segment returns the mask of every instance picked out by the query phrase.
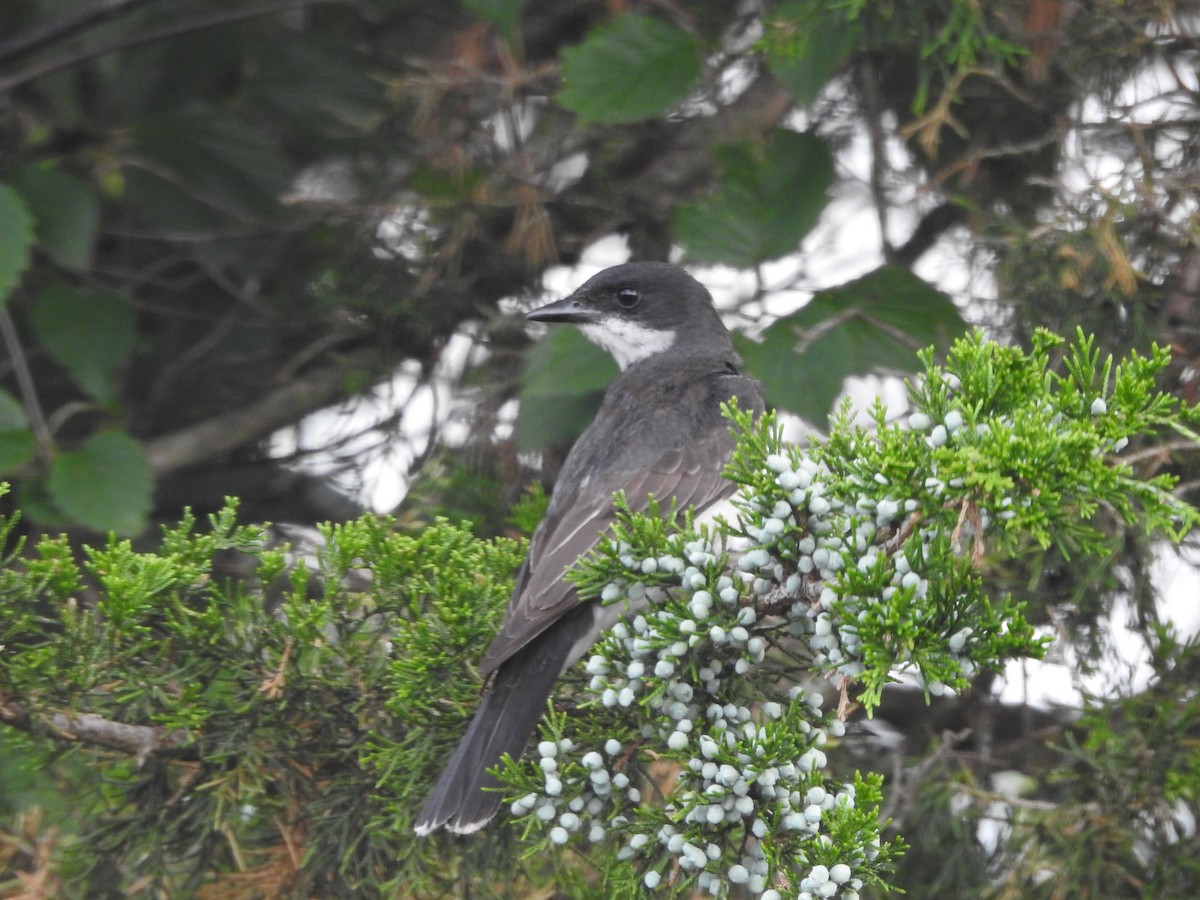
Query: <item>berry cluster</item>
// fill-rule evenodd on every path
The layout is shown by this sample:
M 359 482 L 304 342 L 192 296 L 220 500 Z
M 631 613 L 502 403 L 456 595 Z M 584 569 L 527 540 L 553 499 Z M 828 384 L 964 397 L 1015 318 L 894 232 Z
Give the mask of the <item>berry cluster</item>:
M 596 842 L 612 831 L 621 835 L 619 858 L 638 861 L 644 888 L 684 878 L 713 895 L 723 895 L 734 885 L 759 895 L 786 881 L 813 882 L 812 896 L 854 898 L 863 881 L 855 872 L 874 861 L 880 849 L 874 808 L 858 809 L 860 785 L 832 783 L 823 747 L 844 735 L 844 722 L 822 710 L 822 693 L 800 687 L 745 690 L 754 679 L 780 680 L 768 662 L 778 622 L 761 620 L 757 609 L 774 609 L 763 597 L 775 588 L 784 567 L 765 546 L 751 547 L 741 558 L 767 553 L 771 572 L 754 574 L 754 566 L 739 564 L 740 578 L 723 571 L 718 534 L 639 539 L 627 533 L 609 548 L 620 574 L 600 588 L 601 601 L 643 609 L 615 626 L 585 665 L 590 693 L 601 708 L 641 707 L 645 714 L 639 740 L 669 750 L 682 765 L 664 805 L 640 808 L 642 790 L 625 771 L 634 749 L 609 738 L 603 751 L 583 751 L 564 740 L 580 761 L 574 770 L 559 764 L 564 741 L 543 741 L 538 747 L 543 784 L 513 804 L 515 815 L 533 814 L 556 845 L 578 838 Z M 801 599 L 790 599 L 802 623 L 792 631 L 813 637 L 824 620 L 812 620 Z M 768 858 L 763 842 L 783 837 L 791 850 L 784 857 Z M 835 842 L 829 831 L 836 826 L 843 840 Z

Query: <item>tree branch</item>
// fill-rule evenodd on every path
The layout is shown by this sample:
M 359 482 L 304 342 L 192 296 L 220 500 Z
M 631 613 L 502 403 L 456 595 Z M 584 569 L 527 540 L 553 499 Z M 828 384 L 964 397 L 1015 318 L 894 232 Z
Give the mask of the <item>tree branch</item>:
M 0 92 L 92 59 L 115 52 L 185 34 L 242 21 L 249 19 L 316 5 L 352 3 L 356 0 L 279 0 L 259 6 L 240 8 L 148 29 L 142 32 L 123 36 L 96 45 L 73 50 L 34 65 L 0 80 Z
M 35 716 L 14 700 L 0 699 L 0 722 L 30 733 L 46 734 L 60 741 L 84 743 L 120 751 L 135 756 L 140 763 L 153 753 L 186 743 L 191 738 L 187 732 L 179 729 L 169 730 L 160 726 L 131 725 L 111 720 L 89 713 L 73 714 L 62 712 L 52 712 Z
M 958 225 L 966 222 L 968 218 L 966 209 L 958 204 L 947 201 L 939 205 L 924 215 L 908 240 L 901 247 L 893 249 L 890 255 L 889 263 L 910 269 L 937 241 L 946 232 Z
M 0 336 L 9 356 L 24 408 L 35 442 L 36 450 L 39 461 L 44 464 L 49 464 L 53 443 L 52 434 L 49 427 L 37 393 L 36 386 L 14 322 L 6 308 L 0 308 Z
M 379 360 L 374 351 L 365 351 L 357 356 L 348 356 L 336 363 L 297 377 L 262 395 L 248 406 L 222 414 L 166 435 L 151 439 L 145 445 L 147 460 L 156 479 L 200 462 L 219 458 L 236 449 L 262 440 L 278 429 L 294 423 L 303 416 L 348 397 L 347 380 L 352 373 L 360 372 Z
M 95 0 L 95 2 L 29 28 L 0 44 L 0 67 L 40 49 L 46 45 L 116 16 L 158 0 Z
M 869 186 L 880 230 L 882 247 L 885 259 L 890 259 L 894 252 L 890 239 L 889 216 L 890 204 L 885 182 L 888 168 L 886 139 L 883 124 L 884 104 L 879 91 L 879 73 L 869 54 L 864 56 L 861 66 L 857 72 L 863 107 L 863 117 L 869 138 L 871 155 L 869 179 Z

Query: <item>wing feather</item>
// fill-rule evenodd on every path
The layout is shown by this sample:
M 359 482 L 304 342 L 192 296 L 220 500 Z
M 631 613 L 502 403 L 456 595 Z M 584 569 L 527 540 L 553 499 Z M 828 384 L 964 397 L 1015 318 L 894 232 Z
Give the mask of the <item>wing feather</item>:
M 725 432 L 716 433 L 685 448 L 668 451 L 652 466 L 588 484 L 586 489 L 565 504 L 570 515 L 545 519 L 534 536 L 527 564 L 522 571 L 501 629 L 480 664 L 482 673 L 489 673 L 579 602 L 574 584 L 565 579 L 566 572 L 593 547 L 616 519 L 612 495 L 622 489 L 633 512 L 645 511 L 651 495 L 666 509 L 674 499 L 680 512 L 690 505 L 699 510 L 732 493 L 735 486 L 723 478 L 720 470 L 731 449 L 731 440 Z

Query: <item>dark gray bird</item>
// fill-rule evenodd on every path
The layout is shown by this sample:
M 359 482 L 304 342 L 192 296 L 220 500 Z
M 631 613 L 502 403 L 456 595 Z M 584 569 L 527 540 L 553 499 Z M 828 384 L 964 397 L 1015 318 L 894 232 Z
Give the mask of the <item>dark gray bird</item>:
M 456 833 L 473 833 L 493 817 L 502 800 L 497 779 L 487 772 L 507 753 L 518 759 L 534 732 L 558 677 L 590 648 L 604 631 L 629 612 L 627 605 L 581 602 L 565 573 L 598 542 L 615 518 L 613 494 L 623 490 L 632 509 L 645 510 L 650 494 L 666 507 L 674 499 L 681 510 L 691 504 L 698 512 L 731 494 L 735 486 L 721 476 L 734 446 L 720 404 L 736 397 L 741 408 L 760 412 L 763 405 L 758 383 L 739 373 L 737 353 L 706 289 L 683 270 L 662 262 L 621 264 L 598 273 L 568 297 L 527 314 L 530 321 L 575 323 L 591 341 L 610 352 L 622 370 L 607 390 L 600 411 L 566 457 L 544 519 L 533 536 L 500 631 L 479 664 L 484 675 L 494 673 L 493 684 L 413 827 L 422 836 L 441 827 Z

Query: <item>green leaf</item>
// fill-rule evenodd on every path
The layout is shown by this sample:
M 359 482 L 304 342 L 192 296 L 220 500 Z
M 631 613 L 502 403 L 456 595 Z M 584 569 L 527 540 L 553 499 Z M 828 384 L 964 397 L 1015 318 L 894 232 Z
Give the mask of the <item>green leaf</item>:
M 24 429 L 28 424 L 27 417 L 22 403 L 6 391 L 0 389 L 0 429 Z
M 513 34 L 516 30 L 523 9 L 526 4 L 526 0 L 460 0 L 461 4 L 467 9 L 476 15 L 494 24 L 506 35 Z
M 846 20 L 840 10 L 830 9 L 828 4 L 819 0 L 800 0 L 780 5 L 766 21 L 766 33 L 761 43 L 768 68 L 791 92 L 799 105 L 810 105 L 824 86 L 831 80 L 858 42 L 862 32 L 860 22 Z
M 33 459 L 36 448 L 36 443 L 32 432 L 26 429 L 1 428 L 0 433 L 0 474 L 7 474 L 24 465 Z
M 136 319 L 133 311 L 117 293 L 105 290 L 82 290 L 57 282 L 37 296 L 31 311 L 31 322 L 40 344 L 53 359 L 65 368 L 75 382 L 92 397 L 110 407 L 116 400 L 118 373 L 132 351 L 136 335 Z
M 942 344 L 966 327 L 950 297 L 901 267 L 886 266 L 839 287 L 818 293 L 803 309 L 770 325 L 759 344 L 740 338 L 737 346 L 749 369 L 764 380 L 767 402 L 797 414 L 814 423 L 823 423 L 848 377 L 873 373 L 914 371 L 917 364 L 914 350 L 933 344 Z
M 617 367 L 609 355 L 589 342 L 574 328 L 555 328 L 531 349 L 523 378 L 516 431 L 519 448 L 526 450 L 539 449 L 554 443 L 570 440 L 581 433 L 594 416 L 605 389 L 617 372 Z
M 54 262 L 65 268 L 77 271 L 90 267 L 98 231 L 101 203 L 91 185 L 61 170 L 37 166 L 28 166 L 13 174 L 12 184 L 21 195 L 35 220 L 35 234 L 39 245 Z
M 151 473 L 138 442 L 123 432 L 110 431 L 97 434 L 87 440 L 79 450 L 59 455 L 52 461 L 47 481 L 47 490 L 56 507 L 81 525 L 99 532 L 113 531 L 123 535 L 136 535 L 144 529 L 147 515 L 151 509 L 152 481 Z
M 30 263 L 30 248 L 34 241 L 35 222 L 21 196 L 12 188 L 6 185 L 0 185 L 0 304 L 4 303 Z
M 833 181 L 832 159 L 825 143 L 814 135 L 777 129 L 762 147 L 748 142 L 727 145 L 720 154 L 725 171 L 714 195 L 698 203 L 677 208 L 674 218 L 675 233 L 693 260 L 747 267 L 794 252 L 803 237 L 816 223 L 827 202 L 827 192 Z
M 696 37 L 669 23 L 656 18 L 629 15 L 592 31 L 583 43 L 563 52 L 562 70 L 564 85 L 556 100 L 585 120 L 609 124 L 631 122 L 654 117 L 681 102 L 693 88 L 701 72 L 700 43 Z

